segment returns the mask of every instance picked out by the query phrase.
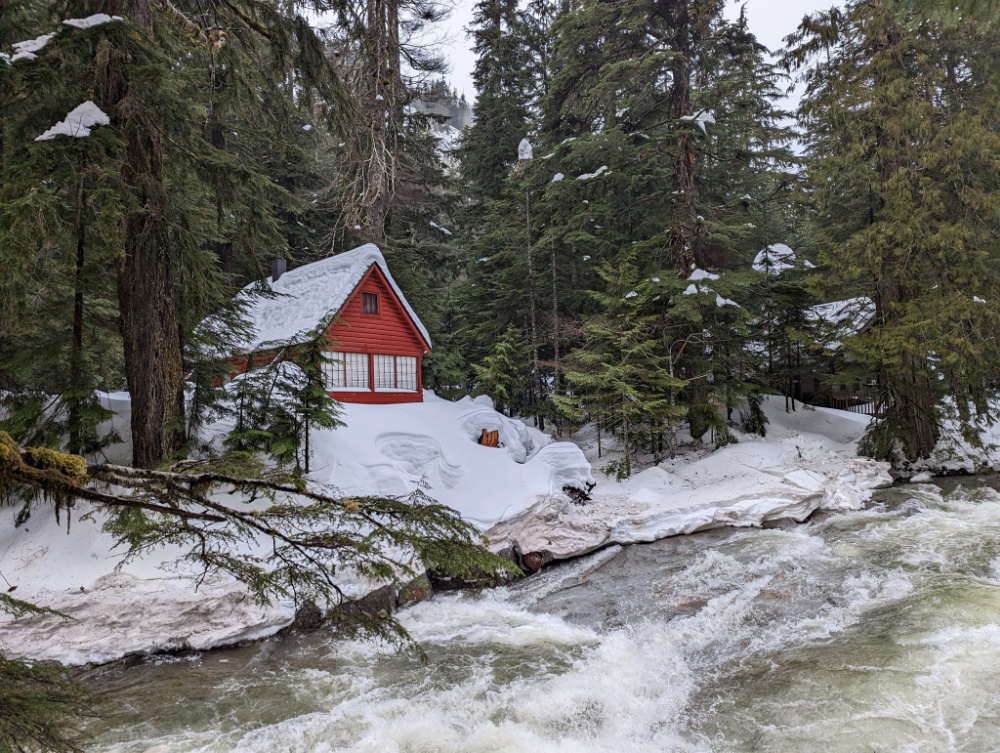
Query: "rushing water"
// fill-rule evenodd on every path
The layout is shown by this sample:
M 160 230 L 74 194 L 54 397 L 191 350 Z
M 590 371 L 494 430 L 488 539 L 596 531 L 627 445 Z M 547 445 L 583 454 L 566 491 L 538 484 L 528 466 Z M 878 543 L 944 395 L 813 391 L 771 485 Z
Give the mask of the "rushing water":
M 322 631 L 184 658 L 158 658 L 98 681 L 98 691 L 123 712 L 98 729 L 100 751 L 379 752 L 588 751 L 1000 751 L 1000 494 L 988 486 L 925 486 L 885 490 L 867 511 L 827 516 L 787 529 L 718 531 L 599 553 L 506 588 L 485 593 L 438 596 L 403 613 L 404 623 L 429 654 L 426 663 L 363 643 L 334 640 Z

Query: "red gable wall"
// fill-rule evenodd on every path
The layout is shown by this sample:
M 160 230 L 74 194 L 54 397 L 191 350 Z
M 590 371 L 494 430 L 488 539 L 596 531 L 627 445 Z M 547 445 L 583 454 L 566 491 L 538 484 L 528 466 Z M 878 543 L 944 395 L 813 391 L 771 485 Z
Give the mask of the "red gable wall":
M 379 268 L 373 265 L 359 283 L 328 330 L 327 337 L 333 341 L 335 351 L 390 355 L 417 356 L 417 392 L 337 391 L 331 394 L 343 402 L 376 403 L 422 402 L 422 355 L 430 350 Z M 363 293 L 376 293 L 379 298 L 379 311 L 377 315 L 365 314 L 363 310 Z
M 341 309 L 326 335 L 336 343 L 335 349 L 344 351 L 419 356 L 430 350 L 377 265 L 372 266 Z M 379 297 L 379 313 L 375 315 L 363 313 L 363 293 L 376 293 Z
M 342 402 L 384 404 L 422 401 L 422 356 L 430 349 L 378 266 L 373 265 L 358 284 L 327 331 L 327 338 L 331 340 L 331 349 L 346 352 L 406 356 L 415 356 L 417 360 L 417 392 L 336 391 L 329 393 Z M 363 293 L 376 293 L 379 297 L 379 311 L 377 315 L 365 314 L 363 310 Z M 231 359 L 234 366 L 233 376 L 247 370 L 247 357 Z M 255 357 L 255 367 L 274 360 L 274 352 Z M 369 357 L 369 375 L 373 374 L 372 363 Z

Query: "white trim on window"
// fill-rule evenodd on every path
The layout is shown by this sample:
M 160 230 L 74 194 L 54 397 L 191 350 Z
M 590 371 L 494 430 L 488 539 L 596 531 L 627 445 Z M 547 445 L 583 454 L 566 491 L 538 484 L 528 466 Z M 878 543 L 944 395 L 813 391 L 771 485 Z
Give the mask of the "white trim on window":
M 328 391 L 370 391 L 370 379 L 368 359 L 368 354 L 362 353 L 341 352 L 333 351 L 329 356 L 323 367 L 326 386 Z

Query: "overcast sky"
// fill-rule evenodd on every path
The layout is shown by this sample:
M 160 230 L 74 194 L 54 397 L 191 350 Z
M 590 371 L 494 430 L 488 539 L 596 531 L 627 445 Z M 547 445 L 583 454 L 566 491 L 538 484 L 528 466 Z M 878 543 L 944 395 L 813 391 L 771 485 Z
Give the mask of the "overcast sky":
M 782 38 L 794 30 L 804 15 L 839 4 L 840 0 L 743 0 L 739 2 L 730 2 L 726 13 L 732 18 L 737 18 L 742 5 L 746 5 L 750 28 L 762 43 L 772 50 L 782 47 Z M 452 3 L 454 8 L 451 17 L 446 23 L 445 40 L 443 52 L 451 66 L 450 80 L 460 94 L 464 93 L 471 103 L 475 97 L 475 90 L 471 77 L 475 58 L 464 30 L 471 20 L 471 9 L 476 0 L 441 0 L 446 3 Z

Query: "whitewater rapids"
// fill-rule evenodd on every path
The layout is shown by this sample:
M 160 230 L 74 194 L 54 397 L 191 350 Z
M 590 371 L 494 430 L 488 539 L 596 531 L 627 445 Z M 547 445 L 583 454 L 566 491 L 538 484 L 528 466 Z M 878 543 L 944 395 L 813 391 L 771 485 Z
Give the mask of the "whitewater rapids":
M 631 547 L 612 547 L 504 590 L 437 597 L 403 613 L 403 622 L 428 653 L 428 661 L 381 651 L 367 643 L 338 641 L 323 632 L 274 639 L 247 648 L 147 659 L 144 665 L 95 681 L 102 698 L 125 709 L 124 715 L 95 728 L 99 751 L 383 752 L 596 751 L 983 751 L 995 749 L 1000 735 L 1000 494 L 987 485 L 949 490 L 922 485 L 884 490 L 866 510 L 834 514 L 801 525 L 769 530 L 721 530 Z

